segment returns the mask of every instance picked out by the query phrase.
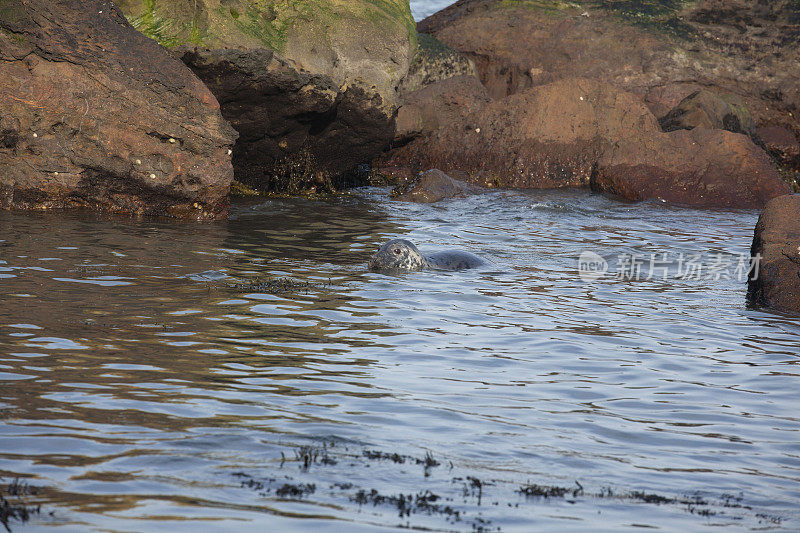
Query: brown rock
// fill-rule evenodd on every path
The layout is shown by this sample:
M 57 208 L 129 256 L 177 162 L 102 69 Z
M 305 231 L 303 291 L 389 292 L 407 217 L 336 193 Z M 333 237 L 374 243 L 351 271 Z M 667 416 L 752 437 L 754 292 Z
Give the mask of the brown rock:
M 457 109 L 437 131 L 424 135 L 387 155 L 382 164 L 389 166 L 408 166 L 417 170 L 436 168 L 448 173 L 459 171 L 468 174 L 471 182 L 484 186 L 544 188 L 587 186 L 599 155 L 615 142 L 623 142 L 627 138 L 660 131 L 656 119 L 636 96 L 595 80 L 581 79 L 564 79 L 551 84 L 532 88 L 524 92 L 486 104 L 477 99 L 475 112 L 460 117 Z
M 644 2 L 637 2 L 636 16 L 630 16 L 630 2 L 510 2 L 503 0 L 461 0 L 418 24 L 418 30 L 429 33 L 474 61 L 480 77 L 494 99 L 559 79 L 577 77 L 597 78 L 642 96 L 655 115 L 662 116 L 695 90 L 708 88 L 741 95 L 756 124 L 789 125 L 796 131 L 800 129 L 796 110 L 800 108 L 800 80 L 797 69 L 800 47 L 796 46 L 800 23 L 799 11 L 794 0 L 759 2 L 748 0 L 700 0 L 696 2 L 650 2 L 663 7 L 660 13 L 648 12 Z M 590 5 L 603 5 L 609 9 L 594 8 Z
M 685 98 L 667 114 L 659 119 L 659 123 L 665 132 L 675 131 L 681 129 L 691 129 L 698 127 L 709 129 L 722 129 L 735 133 L 741 133 L 747 135 L 756 142 L 760 143 L 755 125 L 742 98 L 732 94 L 720 94 L 707 90 L 700 90 L 694 92 Z
M 768 152 L 779 162 L 787 167 L 800 170 L 800 145 L 794 133 L 787 128 L 779 126 L 768 126 L 766 127 L 758 128 L 757 132 Z
M 135 31 L 111 2 L 102 0 L 24 1 L 10 0 L 0 7 L 0 142 L 0 207 L 33 209 L 86 207 L 124 213 L 165 214 L 196 219 L 223 217 L 227 207 L 227 195 L 233 175 L 229 151 L 237 135 L 220 115 L 218 103 L 208 89 L 179 61 L 169 56 L 162 47 Z
M 748 284 L 748 296 L 751 302 L 757 305 L 793 313 L 800 313 L 800 223 L 800 195 L 785 195 L 772 200 L 766 205 L 759 218 L 755 230 L 751 253 L 753 257 L 761 256 L 757 278 L 752 276 Z
M 690 131 L 682 130 L 669 133 L 652 133 L 620 143 L 602 155 L 592 180 L 592 189 L 612 193 L 631 200 L 658 199 L 688 205 L 707 207 L 761 207 L 772 198 L 791 192 L 788 184 L 781 179 L 765 152 L 758 147 L 746 136 L 725 131 L 697 128 Z
M 395 122 L 395 129 L 394 142 L 399 145 L 405 143 L 418 136 L 423 132 L 424 124 L 423 111 L 418 106 L 411 104 L 407 104 L 400 107 L 398 110 Z
M 436 168 L 448 173 L 464 172 L 471 183 L 492 187 L 546 188 L 591 186 L 596 190 L 616 194 L 631 200 L 659 199 L 693 206 L 761 207 L 771 198 L 791 191 L 779 176 L 765 152 L 744 135 L 702 128 L 663 133 L 654 117 L 638 97 L 597 80 L 564 79 L 550 84 L 536 87 L 478 107 L 468 115 L 451 114 L 447 123 L 388 154 L 381 161 L 386 166 L 406 166 L 418 171 Z M 433 92 L 437 84 L 426 89 Z
M 375 186 L 396 185 L 401 185 L 412 181 L 416 176 L 415 172 L 407 166 L 383 166 L 385 167 L 374 168 L 371 173 L 370 184 Z
M 419 174 L 417 178 L 407 184 L 396 187 L 392 192 L 392 196 L 397 200 L 421 203 L 432 203 L 451 198 L 464 197 L 477 192 L 477 188 L 459 180 L 454 179 L 438 169 L 432 169 Z
M 404 104 L 397 112 L 395 142 L 405 142 L 423 133 L 435 132 L 441 127 L 463 121 L 465 117 L 485 107 L 490 101 L 486 90 L 475 76 L 456 76 L 430 85 L 406 95 Z

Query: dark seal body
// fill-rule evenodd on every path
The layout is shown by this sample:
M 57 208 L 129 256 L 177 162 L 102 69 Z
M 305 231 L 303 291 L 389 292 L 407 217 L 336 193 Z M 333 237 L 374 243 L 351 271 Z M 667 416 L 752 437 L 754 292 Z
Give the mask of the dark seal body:
M 370 259 L 368 263 L 370 269 L 374 271 L 412 271 L 426 269 L 449 270 L 461 270 L 479 267 L 487 263 L 479 257 L 468 252 L 460 251 L 444 251 L 425 256 L 424 257 L 414 244 L 404 239 L 395 239 L 384 244 L 379 249 Z

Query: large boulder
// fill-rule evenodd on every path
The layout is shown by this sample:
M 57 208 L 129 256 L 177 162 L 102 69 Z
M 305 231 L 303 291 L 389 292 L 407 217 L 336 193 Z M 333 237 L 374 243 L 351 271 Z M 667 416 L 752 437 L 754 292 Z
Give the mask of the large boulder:
M 786 127 L 776 126 L 765 126 L 757 129 L 759 137 L 763 143 L 766 150 L 782 165 L 791 169 L 800 170 L 800 143 L 794 133 Z
M 397 113 L 395 141 L 401 144 L 423 134 L 429 134 L 437 131 L 442 127 L 460 123 L 469 115 L 485 107 L 491 100 L 481 82 L 475 76 L 463 75 L 445 79 L 429 85 L 405 95 L 404 102 Z
M 429 131 L 422 127 L 423 133 L 407 144 L 393 150 L 381 158 L 380 165 L 388 167 L 407 167 L 416 172 L 436 168 L 448 173 L 464 173 L 473 184 L 489 187 L 547 188 L 592 186 L 595 190 L 616 194 L 631 200 L 658 199 L 695 206 L 760 207 L 771 198 L 789 192 L 789 187 L 780 177 L 767 155 L 746 136 L 725 131 L 700 128 L 663 133 L 655 117 L 638 96 L 594 79 L 563 79 L 486 103 L 476 97 L 474 112 L 442 114 L 448 121 Z M 421 90 L 437 97 L 432 102 L 446 102 L 447 88 L 459 95 L 466 88 L 454 78 Z M 457 101 L 466 100 L 462 94 Z
M 642 96 L 655 115 L 661 117 L 690 94 L 703 88 L 741 95 L 756 123 L 788 126 L 795 131 L 800 130 L 800 84 L 797 80 L 797 65 L 800 58 L 797 36 L 800 31 L 800 7 L 795 0 L 700 0 L 693 2 L 645 2 L 585 0 L 566 2 L 512 2 L 504 0 L 462 0 L 419 23 L 419 31 L 429 33 L 474 61 L 480 76 L 493 98 L 497 98 L 559 79 L 580 76 L 600 79 Z
M 236 135 L 220 114 L 217 100 L 194 74 L 157 44 L 138 33 L 111 2 L 103 0 L 22 1 L 6 0 L 0 6 L 0 201 L 1 207 L 35 209 L 85 207 L 115 212 L 166 215 L 200 219 L 223 217 L 227 208 L 227 195 L 233 176 L 230 151 Z
M 276 168 L 301 155 L 316 160 L 316 170 L 308 174 L 309 183 L 318 181 L 320 172 L 337 178 L 386 149 L 394 134 L 393 117 L 399 103 L 399 85 L 407 73 L 416 48 L 416 33 L 407 0 L 264 0 L 257 2 L 246 0 L 121 0 L 119 4 L 137 28 L 173 50 L 191 67 L 219 99 L 223 114 L 240 134 L 233 158 L 238 180 L 265 190 L 280 189 L 280 181 L 273 178 Z
M 484 186 L 498 187 L 547 188 L 587 186 L 599 156 L 614 143 L 660 130 L 656 119 L 638 97 L 596 80 L 584 79 L 566 79 L 536 87 L 490 103 L 481 103 L 481 88 L 476 90 L 475 111 L 465 116 L 451 112 L 449 122 L 441 123 L 439 128 L 391 152 L 380 161 L 388 167 L 408 166 L 416 171 L 437 168 L 445 172 L 465 172 L 472 182 Z M 448 81 L 453 89 L 464 90 L 454 79 Z M 433 92 L 438 84 L 425 89 Z M 438 100 L 444 100 L 444 95 L 437 95 Z
M 767 155 L 746 136 L 722 130 L 697 128 L 690 131 L 682 130 L 669 133 L 653 133 L 618 143 L 600 157 L 591 185 L 594 190 L 616 194 L 630 200 L 658 199 L 692 206 L 709 207 L 759 208 L 772 198 L 792 192 L 790 186 L 783 181 Z
M 709 129 L 722 129 L 736 133 L 741 133 L 747 135 L 757 143 L 761 142 L 756 130 L 756 126 L 749 113 L 743 100 L 735 94 L 720 94 L 707 90 L 698 90 L 688 96 L 659 120 L 662 129 L 667 132 L 698 127 Z
M 756 226 L 750 256 L 760 258 L 757 276 L 752 276 L 748 283 L 748 295 L 751 302 L 757 305 L 793 313 L 800 313 L 800 222 L 800 195 L 785 195 L 770 201 L 763 210 Z

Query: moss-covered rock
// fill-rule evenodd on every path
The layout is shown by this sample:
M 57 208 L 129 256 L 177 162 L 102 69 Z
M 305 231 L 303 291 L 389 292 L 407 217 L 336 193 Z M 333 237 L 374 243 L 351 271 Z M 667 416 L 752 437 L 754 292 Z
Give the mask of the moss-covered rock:
M 478 76 L 473 62 L 452 48 L 439 41 L 435 37 L 421 32 L 418 36 L 419 46 L 410 65 L 408 74 L 401 84 L 401 91 L 404 95 L 413 92 L 440 81 L 459 76 Z
M 393 90 L 407 72 L 409 59 L 416 47 L 416 31 L 407 0 L 118 0 L 118 4 L 131 22 L 138 30 L 168 48 L 195 46 L 212 49 L 232 48 L 241 49 L 268 48 L 296 64 L 299 69 L 318 74 L 325 74 L 340 82 L 360 82 L 377 90 L 388 105 L 394 101 Z
M 179 55 L 203 79 L 221 103 L 223 114 L 241 135 L 233 156 L 238 180 L 266 190 L 280 189 L 282 181 L 276 178 L 277 163 L 305 149 L 319 162 L 319 170 L 335 178 L 374 156 L 391 141 L 393 116 L 398 104 L 399 85 L 408 72 L 409 65 L 417 47 L 417 35 L 407 0 L 121 0 L 117 2 L 135 27 Z

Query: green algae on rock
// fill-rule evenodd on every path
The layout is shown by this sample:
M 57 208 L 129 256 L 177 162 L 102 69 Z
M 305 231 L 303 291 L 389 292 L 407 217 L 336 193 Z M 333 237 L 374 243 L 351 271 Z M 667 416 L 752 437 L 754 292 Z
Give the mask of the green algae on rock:
M 133 25 L 141 32 L 168 47 L 190 44 L 203 44 L 210 47 L 227 46 L 241 46 L 246 47 L 265 46 L 279 52 L 284 50 L 293 28 L 314 21 L 343 24 L 349 17 L 372 21 L 377 25 L 403 26 L 410 38 L 414 40 L 415 26 L 407 2 L 400 0 L 369 0 L 355 1 L 333 0 L 121 0 L 116 3 L 122 8 Z
M 223 115 L 240 134 L 233 158 L 238 180 L 260 190 L 279 191 L 286 181 L 277 178 L 277 164 L 305 149 L 319 162 L 318 172 L 331 175 L 335 183 L 361 163 L 371 160 L 388 146 L 393 136 L 395 112 L 399 104 L 399 85 L 406 76 L 417 46 L 417 33 L 407 0 L 121 0 L 120 5 L 136 28 L 179 54 L 219 99 Z
M 197 46 L 211 49 L 228 48 L 268 48 L 297 63 L 300 68 L 310 72 L 333 75 L 342 74 L 351 81 L 357 77 L 348 76 L 354 62 L 381 61 L 386 54 L 410 55 L 416 49 L 417 41 L 415 25 L 407 0 L 119 0 L 118 4 L 137 29 L 166 47 Z M 378 77 L 368 80 L 388 102 L 387 94 L 407 72 L 407 61 L 393 64 L 386 62 L 383 69 L 370 68 L 370 73 Z M 404 45 L 395 50 L 381 50 L 380 43 L 405 40 Z M 335 59 L 341 60 L 345 64 L 337 65 Z
M 604 10 L 620 19 L 624 22 L 675 37 L 682 38 L 688 38 L 694 35 L 695 29 L 684 20 L 681 14 L 682 9 L 688 4 L 688 0 L 586 0 L 581 3 L 585 6 Z
M 434 83 L 458 76 L 478 76 L 473 62 L 455 50 L 441 42 L 431 35 L 419 33 L 418 38 L 419 45 L 410 65 L 408 74 L 403 80 L 400 88 L 404 97 L 409 93 L 421 89 Z

